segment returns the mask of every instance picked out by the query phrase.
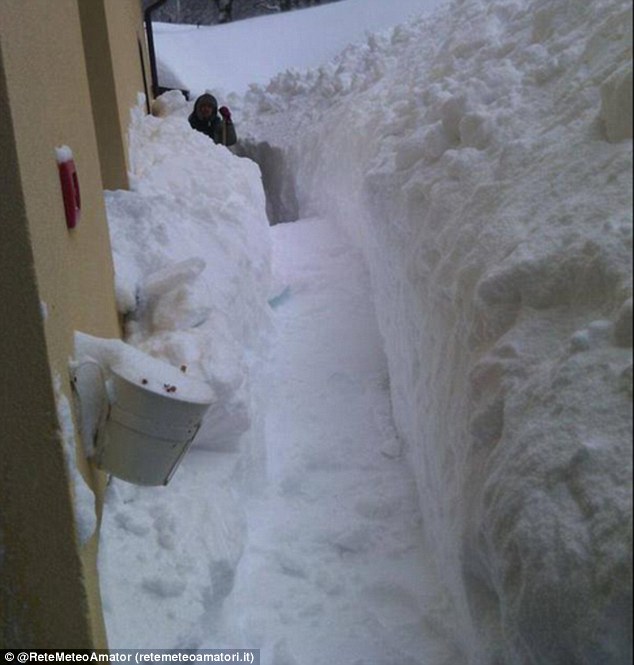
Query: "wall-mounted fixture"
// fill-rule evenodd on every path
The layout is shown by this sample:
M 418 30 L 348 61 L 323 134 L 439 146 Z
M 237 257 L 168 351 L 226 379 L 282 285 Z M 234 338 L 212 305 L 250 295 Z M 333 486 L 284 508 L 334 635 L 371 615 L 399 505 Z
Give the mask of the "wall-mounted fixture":
M 81 209 L 81 200 L 78 176 L 72 152 L 70 148 L 66 145 L 55 148 L 63 199 L 67 229 L 71 229 L 75 228 L 80 219 Z
M 81 337 L 80 359 L 70 368 L 79 409 L 80 430 L 88 453 L 98 468 L 129 482 L 141 485 L 167 485 L 192 443 L 199 429 L 204 415 L 214 400 L 213 392 L 207 383 L 188 376 L 178 369 L 146 354 L 118 340 L 103 340 L 78 333 Z

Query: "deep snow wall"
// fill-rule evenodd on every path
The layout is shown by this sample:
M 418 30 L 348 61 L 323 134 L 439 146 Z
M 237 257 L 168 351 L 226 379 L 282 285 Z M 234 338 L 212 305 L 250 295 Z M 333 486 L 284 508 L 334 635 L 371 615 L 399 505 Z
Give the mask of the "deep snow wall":
M 192 446 L 167 487 L 145 487 L 110 478 L 100 529 L 99 576 L 109 643 L 112 648 L 196 648 L 214 637 L 223 616 L 223 605 L 233 589 L 235 574 L 247 539 L 246 518 L 235 488 L 246 479 L 255 458 L 261 459 L 259 425 L 255 425 L 260 410 L 251 391 L 250 373 L 264 355 L 270 328 L 270 238 L 259 168 L 247 159 L 240 159 L 188 126 L 186 100 L 177 92 L 165 93 L 155 105 L 158 117 L 144 115 L 144 100 L 133 110 L 130 131 L 131 191 L 109 191 L 105 195 L 115 270 L 116 303 L 125 323 L 125 342 L 166 362 L 190 376 L 207 382 L 216 395 Z
M 246 96 L 259 139 L 301 138 L 289 147 L 302 210 L 332 214 L 363 249 L 372 275 L 377 313 L 388 356 L 394 416 L 416 473 L 427 534 L 456 617 L 455 635 L 469 663 L 542 663 L 561 665 L 631 662 L 632 650 L 632 517 L 631 513 L 632 347 L 632 114 L 631 5 L 618 0 L 581 3 L 576 0 L 455 0 L 447 9 L 346 50 L 336 62 L 304 76 L 290 71 Z
M 141 106 L 133 110 L 130 134 L 132 191 L 106 192 L 106 200 L 115 268 L 115 286 L 119 313 L 125 318 L 125 341 L 178 367 L 185 365 L 189 374 L 210 382 L 218 400 L 209 413 L 196 444 L 210 449 L 235 448 L 241 435 L 249 428 L 249 357 L 257 357 L 265 345 L 270 323 L 267 301 L 270 278 L 270 240 L 259 168 L 249 160 L 239 159 L 222 146 L 216 146 L 200 133 L 192 132 L 186 118 L 187 103 L 178 91 L 165 93 L 157 104 L 165 117 L 145 116 Z

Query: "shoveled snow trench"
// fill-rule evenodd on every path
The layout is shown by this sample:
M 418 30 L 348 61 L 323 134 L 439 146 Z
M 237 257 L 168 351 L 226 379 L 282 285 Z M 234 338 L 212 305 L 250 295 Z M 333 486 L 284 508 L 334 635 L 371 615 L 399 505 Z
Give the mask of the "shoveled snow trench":
M 270 362 L 255 388 L 266 393 L 266 489 L 247 505 L 248 541 L 226 609 L 234 620 L 242 645 L 262 648 L 262 662 L 278 665 L 329 663 L 406 664 L 438 662 L 426 632 L 425 609 L 433 605 L 433 579 L 425 563 L 415 485 L 392 424 L 387 367 L 371 299 L 369 279 L 362 258 L 334 223 L 320 218 L 272 226 L 274 278 L 280 289 L 272 303 L 276 328 Z

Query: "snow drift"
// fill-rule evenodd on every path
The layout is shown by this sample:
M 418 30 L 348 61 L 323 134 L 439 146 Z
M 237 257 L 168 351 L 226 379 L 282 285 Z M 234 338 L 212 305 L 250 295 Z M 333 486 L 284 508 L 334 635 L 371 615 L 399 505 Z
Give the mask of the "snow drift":
M 208 427 L 199 434 L 200 444 L 211 449 L 230 448 L 237 444 L 237 437 L 249 428 L 247 354 L 262 347 L 270 325 L 267 301 L 270 283 L 270 240 L 259 168 L 248 160 L 238 159 L 225 148 L 213 144 L 207 137 L 191 130 L 185 118 L 176 114 L 165 118 L 146 116 L 137 108 L 131 125 L 131 190 L 105 193 L 113 250 L 118 308 L 125 318 L 126 342 L 179 367 L 185 365 L 188 375 L 208 380 L 218 397 L 218 404 L 207 419 Z M 164 94 L 160 103 L 173 111 L 184 108 L 187 103 L 179 92 Z
M 234 494 L 239 462 L 251 454 L 248 432 L 253 414 L 249 375 L 252 365 L 263 352 L 269 328 L 270 238 L 259 169 L 250 160 L 240 159 L 191 129 L 186 119 L 185 99 L 176 91 L 160 98 L 166 118 L 144 116 L 141 106 L 134 110 L 130 132 L 131 191 L 105 192 L 115 270 L 115 289 L 128 344 L 173 365 L 176 373 L 204 380 L 212 387 L 216 400 L 207 413 L 193 446 L 167 487 L 138 487 L 112 478 L 107 492 L 100 538 L 99 571 L 109 642 L 112 648 L 194 648 L 214 630 L 224 601 L 233 587 L 235 572 L 246 541 L 245 515 Z
M 388 356 L 394 415 L 416 473 L 427 535 L 457 620 L 455 635 L 469 663 L 622 663 L 631 661 L 632 553 L 631 485 L 632 313 L 631 256 L 632 232 L 632 120 L 631 5 L 620 0 L 580 3 L 575 0 L 455 0 L 447 9 L 350 47 L 331 64 L 304 74 L 289 71 L 247 94 L 244 113 L 254 139 L 286 147 L 302 212 L 335 216 L 364 252 L 373 278 L 376 308 Z
M 317 66 L 332 58 L 351 42 L 363 40 L 366 34 L 407 19 L 424 7 L 433 7 L 443 0 L 347 0 L 345 9 L 330 3 L 312 8 L 258 17 L 212 26 L 181 25 L 166 23 L 155 23 L 154 33 L 158 57 L 158 76 L 162 85 L 175 88 L 188 88 L 195 97 L 211 85 L 218 98 L 227 96 L 232 107 L 253 83 L 267 83 L 272 77 L 289 67 L 299 70 Z

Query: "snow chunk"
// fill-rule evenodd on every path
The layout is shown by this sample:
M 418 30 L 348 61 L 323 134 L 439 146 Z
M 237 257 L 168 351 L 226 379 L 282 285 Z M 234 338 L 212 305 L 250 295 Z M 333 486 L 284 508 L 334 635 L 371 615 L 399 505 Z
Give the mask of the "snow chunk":
M 182 262 L 167 267 L 153 273 L 145 280 L 142 287 L 143 295 L 149 298 L 158 297 L 179 287 L 183 284 L 192 283 L 203 271 L 206 266 L 205 261 L 201 258 L 195 258 Z
M 94 337 L 77 331 L 75 335 L 76 359 L 77 365 L 87 360 L 93 360 L 99 363 L 106 372 L 115 372 L 132 383 L 140 385 L 150 391 L 176 399 L 204 404 L 214 402 L 214 394 L 210 386 L 204 382 L 185 375 L 185 372 L 161 360 L 150 356 L 118 339 L 106 339 Z
M 58 420 L 68 472 L 71 483 L 71 490 L 73 501 L 76 531 L 79 541 L 82 546 L 90 539 L 95 532 L 97 524 L 96 510 L 94 493 L 84 479 L 76 464 L 77 447 L 76 432 L 70 402 L 62 390 L 62 384 L 60 376 L 55 376 L 54 381 Z
M 67 145 L 63 145 L 55 148 L 56 159 L 58 164 L 62 164 L 73 160 L 73 153 L 71 149 Z
M 178 90 L 172 90 L 164 93 L 154 100 L 152 104 L 152 115 L 159 117 L 165 117 L 172 114 L 186 111 L 188 107 L 188 103 L 184 95 Z

